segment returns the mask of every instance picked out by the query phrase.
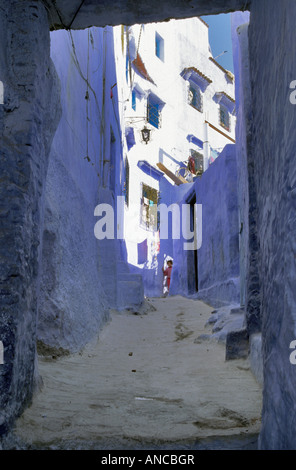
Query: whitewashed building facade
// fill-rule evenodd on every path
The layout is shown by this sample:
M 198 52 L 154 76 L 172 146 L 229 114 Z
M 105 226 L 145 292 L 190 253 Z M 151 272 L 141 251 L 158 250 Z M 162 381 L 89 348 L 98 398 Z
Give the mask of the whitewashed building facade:
M 117 85 L 122 133 L 123 154 L 125 165 L 125 187 L 126 201 L 124 219 L 124 235 L 127 252 L 127 260 L 129 264 L 141 269 L 160 270 L 166 258 L 174 258 L 168 247 L 160 261 L 159 222 L 157 215 L 157 203 L 167 201 L 166 195 L 171 187 L 179 183 L 172 177 L 182 175 L 190 183 L 204 172 L 227 144 L 235 142 L 235 122 L 234 77 L 232 73 L 226 70 L 213 58 L 209 44 L 208 26 L 200 17 L 128 27 L 120 26 L 114 28 L 116 67 L 117 65 Z M 148 132 L 149 141 L 145 142 L 142 131 Z M 193 172 L 185 173 L 188 162 Z

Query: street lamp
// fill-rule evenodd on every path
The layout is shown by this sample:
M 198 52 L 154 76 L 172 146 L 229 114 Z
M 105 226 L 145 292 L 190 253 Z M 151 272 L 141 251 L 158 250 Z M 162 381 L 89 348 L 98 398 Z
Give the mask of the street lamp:
M 147 145 L 150 139 L 150 136 L 151 130 L 147 128 L 146 129 L 146 125 L 141 131 L 142 137 L 142 139 Z
M 219 54 L 219 55 L 214 58 L 214 60 L 215 60 L 221 56 L 228 52 L 229 51 L 223 51 L 223 52 Z

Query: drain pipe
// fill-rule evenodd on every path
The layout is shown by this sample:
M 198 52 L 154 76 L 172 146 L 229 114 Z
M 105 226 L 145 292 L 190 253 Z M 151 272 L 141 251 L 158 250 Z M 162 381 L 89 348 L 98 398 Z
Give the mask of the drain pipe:
M 209 146 L 208 133 L 208 123 L 206 118 L 205 117 L 204 128 L 204 153 L 203 151 L 204 157 L 204 171 L 206 171 L 208 169 L 209 163 L 210 150 Z

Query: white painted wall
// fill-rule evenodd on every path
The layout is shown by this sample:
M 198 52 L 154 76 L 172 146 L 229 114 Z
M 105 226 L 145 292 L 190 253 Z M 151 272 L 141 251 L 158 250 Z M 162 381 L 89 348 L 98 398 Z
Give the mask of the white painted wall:
M 128 159 L 130 167 L 130 205 L 125 211 L 125 237 L 129 263 L 140 268 L 151 268 L 152 264 L 156 270 L 160 269 L 163 261 L 158 257 L 157 264 L 151 257 L 145 265 L 139 265 L 137 261 L 137 245 L 147 239 L 149 245 L 155 242 L 155 234 L 140 227 L 140 203 L 142 182 L 154 188 L 159 189 L 159 181 L 146 174 L 137 166 L 139 160 L 146 160 L 157 169 L 157 163 L 161 162 L 174 174 L 179 167 L 179 163 L 187 160 L 191 149 L 204 154 L 204 169 L 209 165 L 206 140 L 212 148 L 222 150 L 226 144 L 233 143 L 235 136 L 235 116 L 231 114 L 231 131 L 227 132 L 219 124 L 219 105 L 214 99 L 216 92 L 223 92 L 234 98 L 234 81 L 230 79 L 227 73 L 209 59 L 212 55 L 209 46 L 208 27 L 199 17 L 183 20 L 172 20 L 168 22 L 133 26 L 129 28 L 129 53 L 132 62 L 138 51 L 153 83 L 142 77 L 134 69 L 126 81 L 126 65 L 127 35 L 120 26 L 114 28 L 115 52 L 117 67 L 117 82 L 120 104 L 120 113 L 123 136 L 124 154 Z M 203 112 L 199 112 L 188 103 L 188 93 L 189 83 L 181 74 L 184 68 L 194 67 L 211 80 L 203 93 Z M 146 122 L 146 106 L 149 93 L 156 95 L 164 104 L 161 115 L 161 126 L 158 130 Z M 155 55 L 155 36 L 156 32 L 164 39 L 164 61 Z M 126 127 L 134 127 L 135 145 L 128 150 L 124 136 Z M 142 142 L 140 131 L 145 125 L 151 129 L 151 140 L 147 145 Z M 204 142 L 203 150 L 187 139 L 190 134 Z M 135 87 L 139 94 L 136 102 L 136 110 L 132 109 L 132 91 Z M 232 141 L 211 127 L 205 125 L 206 120 L 222 132 L 230 137 Z M 165 202 L 165 194 L 161 194 L 161 202 Z M 168 183 L 174 184 L 172 180 L 164 176 Z

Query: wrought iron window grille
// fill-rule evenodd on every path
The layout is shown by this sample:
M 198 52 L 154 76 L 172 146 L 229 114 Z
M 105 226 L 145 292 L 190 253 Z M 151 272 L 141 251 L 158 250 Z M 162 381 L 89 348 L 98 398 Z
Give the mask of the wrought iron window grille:
M 229 132 L 231 131 L 231 128 L 230 115 L 227 109 L 222 105 L 220 105 L 219 110 L 219 120 L 221 127 L 222 127 Z
M 192 84 L 190 84 L 188 88 L 188 103 L 193 107 L 198 110 L 198 111 L 203 112 L 203 99 L 201 91 L 199 88 L 200 87 L 195 86 Z

